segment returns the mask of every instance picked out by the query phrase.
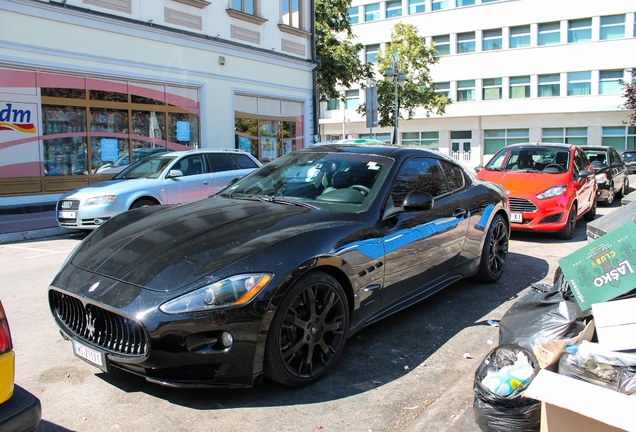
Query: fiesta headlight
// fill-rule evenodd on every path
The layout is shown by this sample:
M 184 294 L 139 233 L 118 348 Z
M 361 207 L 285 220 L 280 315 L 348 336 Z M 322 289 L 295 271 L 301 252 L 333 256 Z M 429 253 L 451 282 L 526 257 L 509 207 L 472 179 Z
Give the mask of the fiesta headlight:
M 100 205 L 113 203 L 115 200 L 116 196 L 114 195 L 107 195 L 105 196 L 91 197 L 84 202 L 84 206 Z
M 254 273 L 250 274 L 237 275 L 217 281 L 212 282 L 196 290 L 176 298 L 165 303 L 160 306 L 160 310 L 168 314 L 178 314 L 182 313 L 217 309 L 230 306 L 237 306 L 247 303 L 255 297 L 272 279 L 272 275 L 267 273 Z
M 548 189 L 538 194 L 536 197 L 541 200 L 558 197 L 559 196 L 563 195 L 566 191 L 567 190 L 567 186 L 565 185 L 563 186 L 556 186 Z
M 603 184 L 608 181 L 608 178 L 606 173 L 602 173 L 595 176 L 595 177 L 597 184 Z

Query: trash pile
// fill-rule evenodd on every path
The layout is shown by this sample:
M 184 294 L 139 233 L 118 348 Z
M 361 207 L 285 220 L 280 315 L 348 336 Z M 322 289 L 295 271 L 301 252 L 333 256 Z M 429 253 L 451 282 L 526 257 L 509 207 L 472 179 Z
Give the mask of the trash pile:
M 474 387 L 475 397 L 473 406 L 476 421 L 483 432 L 496 432 L 586 430 L 611 431 L 619 430 L 636 431 L 636 329 L 636 222 L 630 221 L 561 260 L 552 285 L 533 284 L 527 294 L 510 307 L 501 319 L 499 329 L 499 345 L 486 356 L 475 373 Z

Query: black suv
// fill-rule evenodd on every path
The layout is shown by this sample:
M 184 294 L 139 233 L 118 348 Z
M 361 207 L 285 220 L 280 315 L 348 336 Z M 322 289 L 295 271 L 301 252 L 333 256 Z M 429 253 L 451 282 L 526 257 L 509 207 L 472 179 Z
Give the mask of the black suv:
M 627 194 L 629 189 L 628 167 L 621 157 L 617 150 L 612 147 L 600 146 L 582 146 L 584 151 L 593 167 L 598 187 L 596 198 L 597 202 L 610 206 L 613 202 L 616 195 L 621 197 Z

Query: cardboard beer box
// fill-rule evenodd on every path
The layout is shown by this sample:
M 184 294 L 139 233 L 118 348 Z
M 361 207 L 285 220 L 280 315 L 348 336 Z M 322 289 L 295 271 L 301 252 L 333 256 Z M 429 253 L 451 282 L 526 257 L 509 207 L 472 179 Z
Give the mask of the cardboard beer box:
M 566 257 L 558 261 L 563 272 L 579 305 L 583 311 L 590 309 L 593 303 L 601 303 L 615 298 L 636 288 L 636 224 L 632 220 L 624 224 L 593 241 Z

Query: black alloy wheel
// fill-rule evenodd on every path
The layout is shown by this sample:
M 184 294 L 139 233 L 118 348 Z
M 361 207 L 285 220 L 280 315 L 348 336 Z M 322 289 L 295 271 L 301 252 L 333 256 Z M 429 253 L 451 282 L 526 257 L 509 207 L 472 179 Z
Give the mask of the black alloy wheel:
M 508 252 L 509 240 L 509 227 L 504 218 L 498 213 L 491 223 L 487 233 L 482 252 L 479 271 L 477 275 L 477 279 L 483 282 L 494 282 L 500 278 L 503 273 Z
M 349 321 L 349 309 L 346 296 L 342 288 L 335 278 L 323 272 L 315 271 L 304 276 L 296 282 L 278 307 L 271 326 L 265 349 L 265 377 L 285 385 L 296 387 L 307 385 L 321 378 L 332 369 L 343 352 Z
M 575 202 L 571 208 L 568 214 L 568 218 L 566 224 L 562 230 L 558 232 L 559 238 L 563 240 L 571 240 L 574 236 L 576 225 L 577 219 L 576 221 L 577 207 Z

